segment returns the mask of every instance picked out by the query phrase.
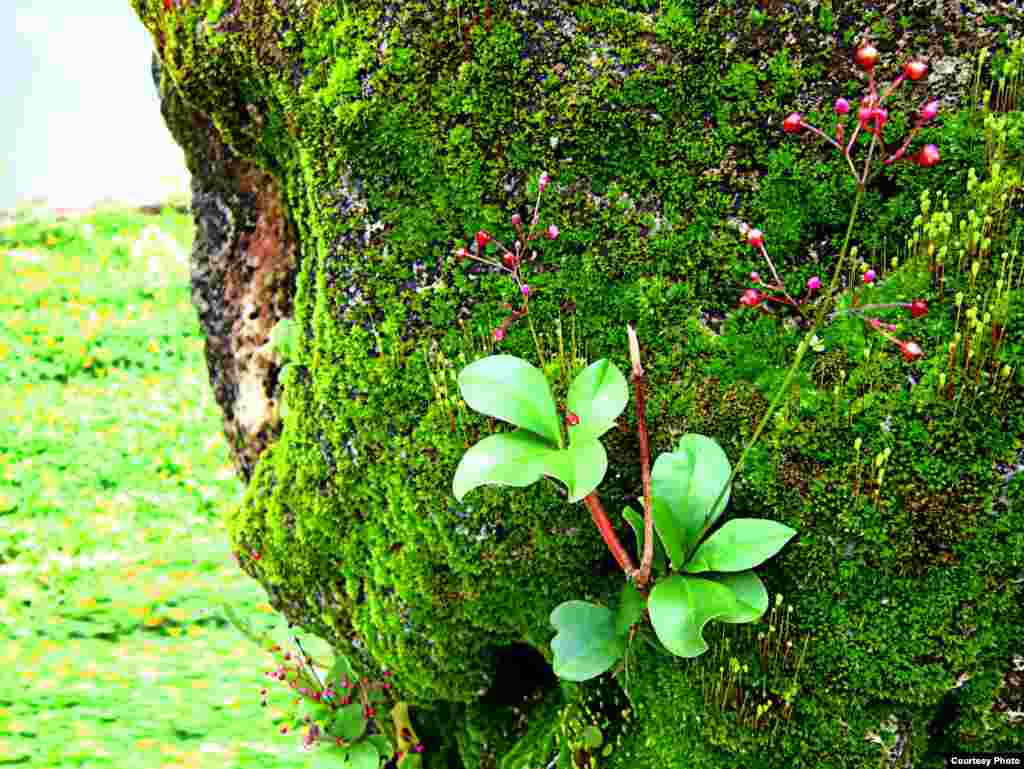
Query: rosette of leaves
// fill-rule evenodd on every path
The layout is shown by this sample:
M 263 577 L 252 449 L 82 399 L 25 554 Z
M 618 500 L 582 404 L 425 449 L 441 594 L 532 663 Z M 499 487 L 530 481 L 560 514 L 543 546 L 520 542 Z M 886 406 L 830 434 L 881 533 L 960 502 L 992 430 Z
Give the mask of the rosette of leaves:
M 568 391 L 567 406 L 576 419 L 568 427 L 569 446 L 565 446 L 556 406 L 549 383 L 541 371 L 524 360 L 508 355 L 487 356 L 471 364 L 459 373 L 458 382 L 463 399 L 474 410 L 513 424 L 519 429 L 489 436 L 470 448 L 459 463 L 453 482 L 453 493 L 460 502 L 469 491 L 483 485 L 528 486 L 546 476 L 562 481 L 567 486 L 570 502 L 580 501 L 600 485 L 607 470 L 607 455 L 598 438 L 612 427 L 628 401 L 627 383 L 621 372 L 606 359 L 596 361 L 576 376 Z
M 767 589 L 752 569 L 777 553 L 797 532 L 775 521 L 745 518 L 729 520 L 713 531 L 729 500 L 731 466 L 722 448 L 711 438 L 696 434 L 683 435 L 674 451 L 659 456 L 652 471 L 652 514 L 656 535 L 653 569 L 664 572 L 645 601 L 657 639 L 675 656 L 696 657 L 708 650 L 701 631 L 710 620 L 739 624 L 758 620 L 768 608 Z M 516 431 L 489 436 L 470 448 L 459 463 L 453 482 L 453 492 L 460 502 L 469 491 L 484 484 L 526 487 L 546 475 L 566 483 L 572 503 L 583 499 L 599 485 L 607 470 L 607 456 L 598 438 L 614 425 L 629 399 L 624 375 L 606 359 L 599 360 L 580 373 L 569 388 L 567 406 L 576 419 L 569 420 L 569 446 L 565 449 L 554 399 L 543 373 L 525 361 L 506 354 L 484 358 L 463 369 L 458 380 L 463 398 L 472 409 L 517 425 Z M 578 600 L 565 602 L 554 609 L 549 619 L 557 632 L 552 642 L 555 674 L 567 680 L 584 681 L 606 672 L 623 656 L 630 631 L 643 615 L 645 597 L 628 581 L 616 610 Z M 643 552 L 643 520 L 635 510 L 623 512 L 637 535 L 639 552 Z
M 652 470 L 652 514 L 656 535 L 652 568 L 666 575 L 656 581 L 645 603 L 656 635 L 669 652 L 682 657 L 698 657 L 708 649 L 702 630 L 710 620 L 731 623 L 754 622 L 762 617 L 769 605 L 767 589 L 752 569 L 777 553 L 797 533 L 789 527 L 770 520 L 743 518 L 729 520 L 708 535 L 722 515 L 730 497 L 728 488 L 721 494 L 731 475 L 731 466 L 723 450 L 712 438 L 696 434 L 684 435 L 673 452 L 659 455 Z M 626 583 L 617 610 L 578 601 L 562 604 L 552 612 L 551 622 L 558 632 L 552 643 L 555 673 L 561 677 L 581 682 L 607 671 L 623 656 L 630 628 L 641 618 L 645 599 L 632 583 Z M 624 512 L 638 539 L 638 551 L 642 552 L 643 519 L 638 512 L 630 509 Z

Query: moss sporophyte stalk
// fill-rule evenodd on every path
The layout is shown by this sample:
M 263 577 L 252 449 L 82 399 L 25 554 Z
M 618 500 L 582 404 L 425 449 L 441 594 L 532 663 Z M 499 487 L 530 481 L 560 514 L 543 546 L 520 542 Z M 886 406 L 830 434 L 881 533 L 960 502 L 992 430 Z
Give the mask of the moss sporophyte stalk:
M 850 284 L 850 295 L 839 300 L 839 282 L 850 246 L 853 225 L 868 183 L 873 179 L 873 159 L 888 151 L 883 136 L 888 114 L 882 105 L 904 80 L 921 81 L 927 74 L 927 64 L 912 60 L 881 96 L 874 80 L 879 51 L 866 44 L 855 53 L 856 62 L 868 73 L 868 87 L 857 112 L 858 122 L 846 141 L 843 120 L 852 109 L 845 99 L 836 100 L 835 112 L 839 119 L 834 138 L 805 122 L 799 113 L 789 114 L 782 130 L 796 135 L 806 130 L 825 138 L 843 155 L 856 181 L 856 197 L 828 290 L 817 275 L 809 279 L 799 300 L 790 294 L 766 249 L 764 232 L 742 224 L 741 232 L 766 261 L 774 282 L 767 283 L 755 271 L 739 303 L 772 315 L 769 302 L 796 313 L 806 331 L 790 368 L 734 467 L 716 442 L 705 435 L 685 434 L 672 452 L 659 456 L 652 471 L 645 419 L 644 373 L 638 340 L 631 324 L 626 326 L 636 407 L 644 508 L 642 517 L 628 507 L 623 514 L 633 529 L 642 557 L 639 569 L 621 543 L 596 491 L 607 471 L 607 456 L 599 437 L 611 428 L 629 401 L 625 376 L 607 360 L 598 360 L 578 374 L 569 387 L 564 416 L 561 420 L 544 372 L 512 355 L 491 355 L 470 364 L 458 374 L 460 393 L 472 409 L 515 425 L 515 431 L 491 435 L 470 448 L 459 463 L 451 486 L 458 501 L 480 485 L 528 486 L 545 476 L 564 482 L 568 502 L 584 501 L 605 543 L 627 578 L 616 610 L 575 599 L 558 605 L 549 618 L 557 633 L 551 643 L 557 676 L 582 682 L 610 670 L 620 659 L 646 613 L 660 642 L 676 656 L 697 657 L 709 649 L 702 633 L 707 622 L 748 623 L 760 619 L 769 607 L 768 592 L 753 568 L 777 553 L 797 532 L 784 524 L 764 519 L 736 518 L 717 526 L 728 502 L 732 482 L 790 386 L 803 357 L 825 319 L 843 315 L 862 319 L 865 326 L 898 346 L 905 360 L 915 361 L 924 354 L 918 343 L 895 338 L 897 326 L 867 312 L 894 308 L 907 309 L 914 320 L 928 313 L 925 299 L 894 303 L 862 303 L 880 280 L 876 271 L 862 264 L 860 288 Z M 521 273 L 523 244 L 533 239 L 540 197 L 550 180 L 546 173 L 540 177 L 530 233 L 524 236 L 518 214 L 511 218 L 519 238 L 511 251 L 483 230 L 476 234 L 476 254 L 458 248 L 456 259 L 472 258 L 507 271 L 527 298 L 530 291 Z M 927 102 L 906 140 L 882 160 L 885 166 L 907 156 L 925 168 L 938 162 L 938 149 L 930 144 L 911 157 L 905 153 L 918 130 L 937 115 L 937 102 Z M 861 132 L 870 137 L 862 170 L 858 173 L 851 154 Z M 526 302 L 494 331 L 494 340 L 502 342 L 511 322 L 528 313 Z M 504 254 L 500 263 L 483 260 L 484 249 L 494 241 Z M 550 226 L 548 238 L 558 237 L 558 228 Z

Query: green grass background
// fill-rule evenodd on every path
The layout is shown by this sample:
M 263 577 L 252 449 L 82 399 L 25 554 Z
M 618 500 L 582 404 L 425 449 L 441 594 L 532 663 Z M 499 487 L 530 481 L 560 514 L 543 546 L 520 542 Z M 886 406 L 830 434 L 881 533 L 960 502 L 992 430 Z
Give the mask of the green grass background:
M 0 226 L 0 619 L 0 767 L 192 768 L 324 766 L 325 757 L 302 750 L 299 735 L 278 733 L 292 699 L 287 689 L 263 675 L 275 665 L 271 655 L 246 641 L 224 618 L 217 602 L 222 599 L 280 643 L 290 645 L 290 633 L 268 604 L 263 590 L 235 566 L 222 518 L 226 509 L 240 500 L 243 486 L 234 475 L 206 371 L 201 332 L 189 297 L 188 257 L 193 231 L 191 217 L 168 208 L 160 216 L 104 210 L 73 220 L 57 221 L 51 213 L 25 212 Z M 325 643 L 303 634 L 299 639 L 316 660 L 331 659 Z M 260 688 L 268 688 L 267 706 L 261 706 Z

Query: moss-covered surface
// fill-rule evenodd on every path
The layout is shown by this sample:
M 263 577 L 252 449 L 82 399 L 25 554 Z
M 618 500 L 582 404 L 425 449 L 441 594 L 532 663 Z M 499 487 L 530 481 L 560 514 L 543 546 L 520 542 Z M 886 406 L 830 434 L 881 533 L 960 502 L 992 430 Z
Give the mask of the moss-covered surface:
M 934 2 L 900 19 L 882 19 L 870 2 L 795 4 L 588 2 L 194 2 L 165 11 L 163 0 L 132 0 L 188 104 L 208 114 L 226 142 L 279 178 L 303 249 L 294 307 L 301 338 L 283 387 L 287 411 L 281 438 L 260 458 L 244 505 L 229 520 L 245 569 L 266 586 L 276 606 L 355 657 L 368 674 L 387 666 L 400 696 L 417 705 L 428 765 L 541 766 L 551 760 L 620 767 L 789 767 L 938 766 L 942 749 L 1022 747 L 1014 654 L 1020 651 L 1024 506 L 1017 467 L 1022 433 L 1019 177 L 993 174 L 978 110 L 953 111 L 971 101 L 976 47 L 1000 50 L 1021 20 L 983 12 L 934 17 Z M 544 244 L 531 276 L 530 319 L 551 351 L 558 319 L 585 344 L 587 361 L 605 357 L 627 371 L 626 321 L 636 325 L 648 378 L 647 420 L 654 457 L 687 431 L 712 435 L 735 462 L 794 353 L 801 333 L 735 306 L 751 269 L 765 270 L 729 223 L 734 218 L 761 225 L 789 286 L 831 274 L 856 190 L 843 162 L 812 136 L 784 136 L 780 119 L 793 108 L 826 127 L 835 96 L 856 96 L 863 79 L 850 57 L 862 33 L 882 49 L 884 76 L 914 53 L 932 61 L 931 95 L 944 97 L 944 119 L 924 129 L 914 145 L 936 142 L 944 160 L 932 170 L 898 163 L 871 185 L 854 232 L 861 256 L 884 276 L 869 301 L 929 300 L 932 312 L 910 325 L 904 311 L 886 315 L 927 351 L 913 364 L 856 321 L 833 323 L 735 485 L 732 511 L 793 525 L 801 535 L 762 571 L 771 591 L 784 594 L 790 646 L 764 652 L 781 627 L 729 628 L 730 655 L 678 661 L 635 639 L 629 676 L 541 689 L 516 704 L 493 700 L 501 650 L 522 643 L 550 658 L 550 611 L 566 598 L 611 601 L 622 581 L 582 505 L 567 506 L 547 482 L 524 490 L 479 489 L 459 506 L 449 491 L 462 452 L 497 427 L 460 403 L 454 377 L 460 367 L 493 348 L 490 336 L 515 288 L 498 271 L 456 264 L 451 255 L 481 228 L 510 241 L 512 212 L 528 220 L 540 169 L 553 176 L 539 218 L 563 232 Z M 599 492 L 613 519 L 641 490 L 634 413 L 604 438 L 611 468 Z M 943 192 L 957 218 L 978 211 L 992 245 L 938 229 Z M 519 320 L 499 349 L 540 364 L 529 326 Z M 891 108 L 891 141 L 900 136 L 900 113 L 923 102 L 925 89 L 903 87 Z M 951 361 L 946 348 L 957 330 L 973 339 L 972 356 Z M 1017 165 L 1022 145 L 1011 129 L 1004 143 L 1003 169 Z M 941 287 L 928 243 L 948 247 Z M 968 307 L 991 315 L 980 332 L 966 328 Z M 924 190 L 930 191 L 930 213 L 915 223 Z M 891 449 L 880 485 L 874 457 Z M 998 347 L 990 342 L 993 317 L 1004 324 Z M 718 680 L 736 665 L 744 682 Z M 635 705 L 618 707 L 624 685 Z M 981 181 L 965 192 L 972 167 Z

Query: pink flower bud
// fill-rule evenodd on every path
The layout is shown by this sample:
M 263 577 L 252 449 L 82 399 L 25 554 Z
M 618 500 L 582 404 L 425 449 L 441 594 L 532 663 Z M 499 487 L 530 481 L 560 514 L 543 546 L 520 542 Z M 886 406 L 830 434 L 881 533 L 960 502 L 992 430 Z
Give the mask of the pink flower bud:
M 505 330 L 501 327 L 494 329 L 493 334 L 495 341 L 502 341 L 505 337 Z
M 909 362 L 916 360 L 923 356 L 923 350 L 914 342 L 904 342 L 899 345 L 904 358 Z
M 916 157 L 917 163 L 923 167 L 931 167 L 938 163 L 940 158 L 939 151 L 936 145 L 932 144 L 928 144 L 920 150 Z
M 517 228 L 521 226 L 521 218 L 518 213 L 514 213 L 511 218 L 511 222 L 513 226 Z
M 529 285 L 525 284 L 524 283 L 521 287 L 521 293 L 525 296 L 529 296 L 530 290 L 530 289 Z
M 904 67 L 904 74 L 913 81 L 919 80 L 927 75 L 928 71 L 928 67 L 924 62 L 918 61 L 910 61 Z
M 758 272 L 754 271 L 753 270 L 750 274 L 750 278 L 753 282 L 758 283 L 760 283 L 760 276 Z
M 934 99 L 933 101 L 926 103 L 922 108 L 920 112 L 920 117 L 923 123 L 929 122 L 937 116 L 940 106 L 940 102 Z
M 874 118 L 874 106 L 869 104 L 859 106 L 858 113 L 858 119 L 862 128 L 866 129 L 868 122 Z
M 460 262 L 467 257 L 468 253 L 465 248 L 459 248 L 455 253 L 457 262 Z
M 850 103 L 844 98 L 840 97 L 835 100 L 834 107 L 835 112 L 839 115 L 845 115 L 849 113 L 850 109 Z
M 250 555 L 253 560 L 258 561 L 260 560 L 261 556 L 261 554 L 257 551 L 253 550 Z M 287 660 L 287 655 L 286 658 Z
M 547 234 L 548 239 L 553 240 L 557 238 L 560 233 L 559 228 L 553 224 L 548 226 L 546 234 Z
M 795 112 L 787 116 L 783 123 L 783 128 L 786 133 L 797 133 L 801 132 L 803 128 L 802 119 L 802 114 Z
M 918 318 L 928 314 L 928 303 L 924 300 L 916 300 L 910 303 L 910 307 L 911 313 L 913 318 Z
M 877 276 L 875 271 L 873 269 L 869 269 L 864 273 L 862 277 L 865 284 L 871 284 L 875 281 Z
M 872 71 L 877 62 L 879 57 L 879 52 L 874 46 L 867 44 L 858 49 L 855 55 L 855 60 L 857 64 L 867 71 Z
M 550 178 L 547 172 L 543 172 L 539 178 L 539 191 L 542 192 L 544 191 L 550 180 Z
M 748 231 L 747 240 L 750 245 L 756 248 L 760 248 L 763 244 L 763 233 L 759 229 L 753 228 Z
M 877 330 L 881 329 L 882 323 L 879 318 L 875 317 L 870 319 L 869 323 L 873 329 Z
M 879 132 L 881 131 L 888 117 L 888 112 L 883 108 L 877 107 L 874 108 L 872 117 L 876 122 L 875 130 Z
M 755 289 L 747 289 L 741 297 L 739 302 L 742 304 L 749 307 L 756 307 L 763 301 L 763 295 Z
M 813 292 L 819 290 L 821 287 L 821 279 L 817 276 L 812 276 L 807 282 L 807 290 Z

